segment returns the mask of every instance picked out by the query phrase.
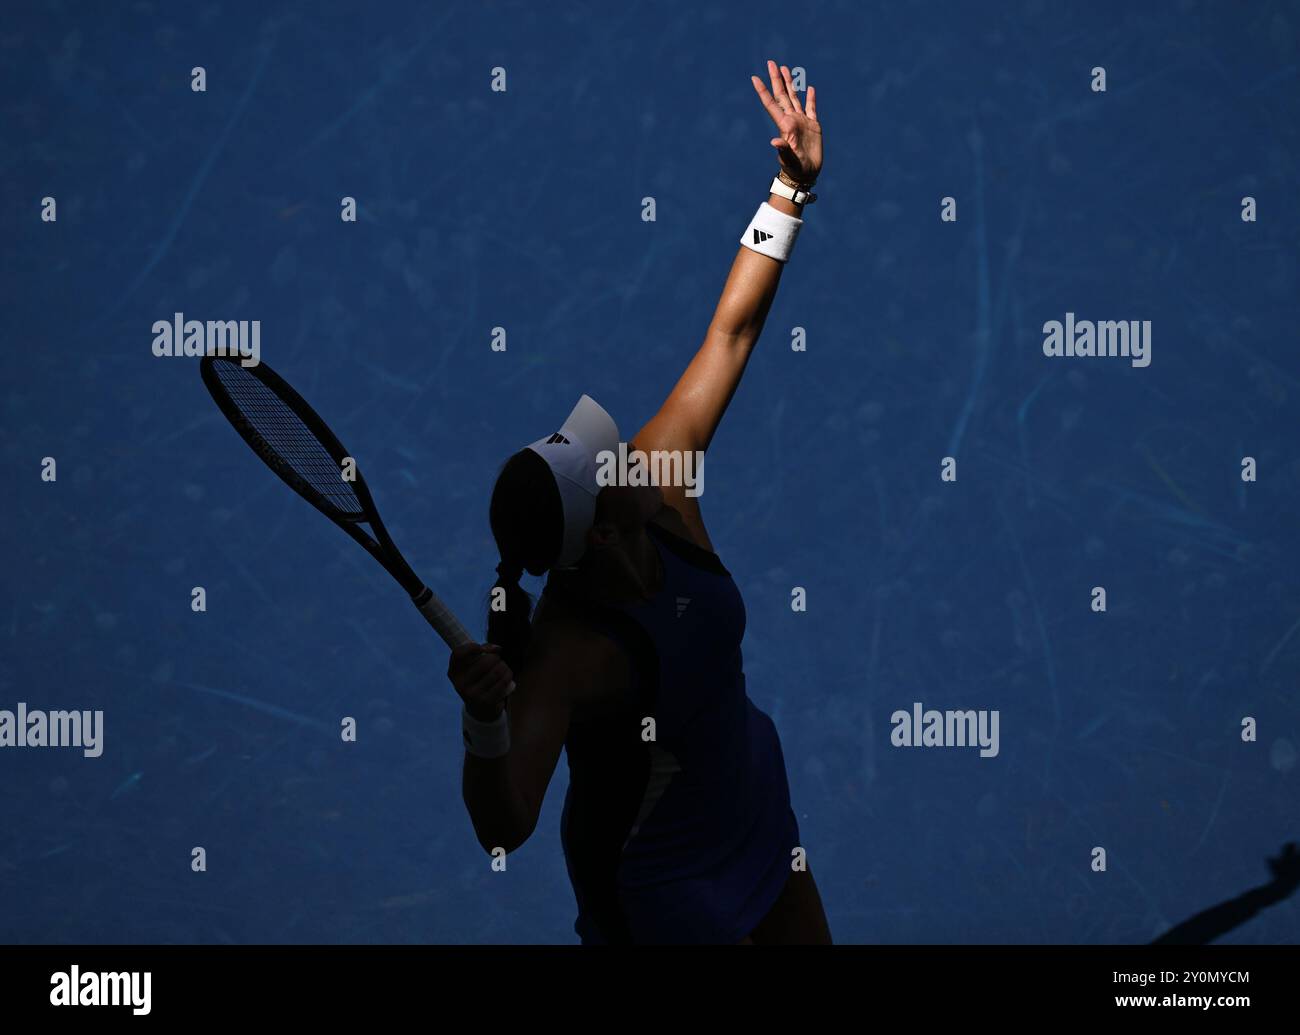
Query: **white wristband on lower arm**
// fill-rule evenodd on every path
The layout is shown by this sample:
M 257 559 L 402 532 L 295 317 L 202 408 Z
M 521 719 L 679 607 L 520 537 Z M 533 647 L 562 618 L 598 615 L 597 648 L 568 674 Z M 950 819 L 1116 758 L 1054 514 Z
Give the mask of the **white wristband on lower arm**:
M 462 709 L 462 728 L 465 747 L 467 752 L 481 758 L 497 758 L 506 755 L 510 748 L 510 741 L 508 715 L 504 708 L 495 721 L 485 722 L 475 719 L 466 708 Z
M 778 260 L 783 263 L 787 261 L 803 223 L 802 219 L 780 211 L 765 201 L 760 206 L 739 242 L 747 248 Z

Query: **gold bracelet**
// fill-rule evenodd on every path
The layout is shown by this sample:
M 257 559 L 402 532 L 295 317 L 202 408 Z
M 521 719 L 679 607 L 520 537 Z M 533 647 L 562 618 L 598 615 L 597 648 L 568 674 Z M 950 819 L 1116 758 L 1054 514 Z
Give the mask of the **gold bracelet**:
M 777 174 L 779 179 L 788 186 L 801 190 L 808 190 L 815 186 L 815 180 L 811 183 L 803 183 L 796 181 L 786 173 L 783 169 L 779 169 Z

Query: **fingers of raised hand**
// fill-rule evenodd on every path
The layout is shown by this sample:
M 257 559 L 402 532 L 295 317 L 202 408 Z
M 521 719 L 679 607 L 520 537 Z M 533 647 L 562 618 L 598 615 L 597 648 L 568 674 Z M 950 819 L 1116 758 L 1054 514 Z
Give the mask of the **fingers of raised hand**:
M 751 76 L 751 80 L 767 113 L 778 126 L 783 114 L 782 108 L 776 101 L 758 76 Z
M 794 87 L 790 70 L 787 66 L 781 65 L 780 70 L 788 101 L 794 112 L 798 114 L 803 114 L 803 109 L 797 92 Z
M 790 112 L 790 103 L 786 92 L 786 88 L 782 73 L 780 69 L 775 62 L 769 59 L 767 65 L 772 94 L 780 109 L 786 112 Z

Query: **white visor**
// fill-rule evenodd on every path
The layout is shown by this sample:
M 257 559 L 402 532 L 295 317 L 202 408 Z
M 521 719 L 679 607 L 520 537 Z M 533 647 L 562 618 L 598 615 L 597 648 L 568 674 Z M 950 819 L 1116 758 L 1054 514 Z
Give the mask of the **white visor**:
M 546 461 L 555 479 L 562 502 L 564 529 L 561 551 L 551 568 L 572 567 L 585 551 L 585 535 L 593 524 L 597 496 L 601 488 L 597 483 L 597 455 L 604 451 L 617 452 L 620 440 L 618 429 L 613 419 L 596 401 L 584 394 L 558 432 L 527 446 Z

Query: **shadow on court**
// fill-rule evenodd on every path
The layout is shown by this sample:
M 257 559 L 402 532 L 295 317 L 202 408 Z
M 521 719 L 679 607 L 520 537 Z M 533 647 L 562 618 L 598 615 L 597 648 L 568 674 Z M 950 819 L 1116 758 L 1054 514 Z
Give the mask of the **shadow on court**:
M 1277 857 L 1266 860 L 1274 879 L 1236 897 L 1197 913 L 1153 941 L 1153 945 L 1200 945 L 1209 944 L 1252 918 L 1260 911 L 1284 900 L 1295 892 L 1300 883 L 1300 853 L 1293 842 L 1285 845 Z

